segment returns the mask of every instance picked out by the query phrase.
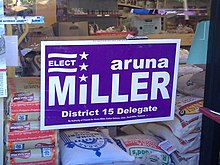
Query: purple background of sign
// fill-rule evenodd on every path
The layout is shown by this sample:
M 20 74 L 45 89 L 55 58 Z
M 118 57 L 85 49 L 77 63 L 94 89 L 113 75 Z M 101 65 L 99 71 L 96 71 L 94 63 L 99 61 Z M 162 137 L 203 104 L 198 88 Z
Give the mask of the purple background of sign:
M 47 126 L 67 124 L 78 124 L 96 122 L 105 122 L 131 120 L 151 118 L 166 117 L 170 117 L 173 82 L 173 78 L 175 62 L 176 44 L 174 43 L 166 43 L 164 44 L 142 44 L 98 45 L 66 45 L 46 46 L 45 49 L 46 50 L 45 55 L 46 56 L 45 63 L 45 125 Z M 88 76 L 87 84 L 91 84 L 91 74 L 100 74 L 100 87 L 99 96 L 108 95 L 111 99 L 111 77 L 113 73 L 120 73 L 120 94 L 130 94 L 131 74 L 133 72 L 150 72 L 149 79 L 142 81 L 150 83 L 148 89 L 144 90 L 140 90 L 140 93 L 150 93 L 152 73 L 158 71 L 167 71 L 170 75 L 170 83 L 167 87 L 170 97 L 170 99 L 163 100 L 160 92 L 157 100 L 152 100 L 132 102 L 118 103 L 94 104 L 90 104 L 91 88 L 88 89 L 88 104 L 82 105 L 77 104 L 79 100 L 79 89 L 76 88 L 76 105 L 70 105 L 66 102 L 65 106 L 54 106 L 52 107 L 48 106 L 48 102 L 49 92 L 48 94 L 49 80 L 49 76 L 59 76 L 62 84 L 66 75 L 76 75 L 76 86 L 79 87 L 80 81 L 78 77 L 84 74 Z M 75 53 L 80 54 L 84 51 L 89 54 L 88 59 L 80 60 L 80 56 L 78 55 L 75 66 L 79 66 L 84 62 L 89 66 L 87 71 L 80 71 L 79 68 L 77 73 L 48 73 L 49 68 L 48 63 L 49 59 L 47 57 L 49 53 L 68 53 L 66 54 Z M 116 112 L 112 115 L 102 115 L 102 113 L 98 116 L 78 117 L 62 118 L 61 115 L 62 110 L 70 110 L 74 111 L 83 110 L 93 110 L 97 109 L 101 110 L 107 108 L 114 108 L 115 110 L 119 107 L 126 108 L 133 107 L 135 108 L 149 106 L 158 106 L 158 111 L 142 114 L 144 116 L 135 116 L 138 114 L 127 114 L 117 115 Z M 152 58 L 158 59 L 163 58 L 168 58 L 169 62 L 169 68 L 157 69 L 159 68 L 151 69 L 153 68 L 148 69 L 134 70 L 132 67 L 128 70 L 113 71 L 110 69 L 111 65 L 111 61 L 116 59 L 120 60 L 129 59 L 150 59 Z M 83 121 L 80 119 L 92 119 L 89 121 Z M 59 58 L 53 58 L 54 61 Z M 72 122 L 70 120 L 79 120 Z M 115 117 L 115 119 L 111 119 L 111 118 Z M 97 120 L 93 119 L 97 118 Z

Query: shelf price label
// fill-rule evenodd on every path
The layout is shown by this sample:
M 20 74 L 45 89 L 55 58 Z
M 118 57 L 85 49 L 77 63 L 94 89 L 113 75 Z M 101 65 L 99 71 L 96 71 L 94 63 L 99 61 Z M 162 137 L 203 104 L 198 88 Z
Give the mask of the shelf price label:
M 29 16 L 23 17 L 19 16 L 15 17 L 11 16 L 4 16 L 0 17 L 0 25 L 9 24 L 43 24 L 44 22 L 44 16 Z
M 180 40 L 128 40 L 120 41 L 107 40 L 103 41 L 43 41 L 41 50 L 43 63 L 41 63 L 41 129 L 55 129 L 118 125 L 148 122 L 172 120 L 174 116 L 175 99 L 179 57 Z

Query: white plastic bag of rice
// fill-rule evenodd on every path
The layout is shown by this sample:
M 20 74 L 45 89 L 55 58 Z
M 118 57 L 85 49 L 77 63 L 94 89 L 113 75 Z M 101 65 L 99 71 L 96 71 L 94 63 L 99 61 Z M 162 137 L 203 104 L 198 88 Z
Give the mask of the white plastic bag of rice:
M 179 138 L 174 135 L 168 126 L 165 125 L 158 122 L 159 123 L 151 123 L 139 124 L 135 125 L 140 131 L 141 129 L 143 133 L 147 133 L 150 132 L 156 136 L 157 136 L 165 140 L 167 140 L 176 148 L 179 153 L 185 153 L 192 150 L 199 148 L 200 144 L 201 133 L 189 133 L 186 137 L 182 138 Z
M 170 165 L 171 161 L 170 156 L 167 154 L 158 146 L 160 142 L 160 140 L 155 137 L 150 135 L 138 134 L 136 135 L 128 135 L 116 137 L 114 138 L 117 144 L 124 150 L 130 154 L 130 155 L 135 156 L 136 160 L 136 161 L 149 165 L 157 164 L 166 165 Z
M 184 64 L 185 64 L 187 60 L 189 55 L 189 51 L 185 49 L 180 48 L 182 49 L 180 49 L 180 54 L 179 63 Z
M 179 64 L 178 73 L 178 77 L 184 75 L 191 74 L 195 74 L 199 72 L 203 71 L 203 69 L 197 66 L 193 65 L 185 64 L 181 64 L 180 66 Z
M 119 129 L 123 132 L 128 135 L 141 134 L 143 133 L 139 130 L 133 125 L 126 125 L 122 127 Z
M 203 106 L 203 100 L 204 99 L 190 96 L 185 96 L 180 98 L 179 98 L 175 105 L 175 115 L 174 120 L 163 122 L 162 123 L 168 126 L 172 131 L 174 135 L 180 138 L 182 138 L 193 132 L 195 133 L 197 132 L 198 134 L 201 130 L 202 117 L 202 113 L 198 110 Z
M 91 164 L 110 163 L 124 161 L 134 161 L 134 157 L 129 155 L 129 154 L 124 151 L 118 146 L 117 145 L 111 137 L 99 131 L 88 130 L 74 129 L 72 130 L 65 130 L 61 131 L 60 136 L 60 149 L 61 161 L 63 165 L 72 165 Z
M 205 80 L 205 75 L 201 73 L 204 73 L 205 72 L 198 72 L 200 73 L 193 74 L 189 74 L 181 76 L 178 77 L 177 84 L 177 88 L 178 92 L 180 92 L 186 95 L 190 95 L 199 97 L 203 98 L 204 96 L 204 90 L 205 86 L 204 84 Z M 204 78 L 202 78 L 203 76 Z M 198 78 L 199 77 L 201 78 Z
M 195 149 L 197 150 L 194 150 L 184 154 L 181 154 L 177 151 L 173 152 L 171 155 L 172 162 L 176 165 L 198 165 L 199 163 L 199 149 Z

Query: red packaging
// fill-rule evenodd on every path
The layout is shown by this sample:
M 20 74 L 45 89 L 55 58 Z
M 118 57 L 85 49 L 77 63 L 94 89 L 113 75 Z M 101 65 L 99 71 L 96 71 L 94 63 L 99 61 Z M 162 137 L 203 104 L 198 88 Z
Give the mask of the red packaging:
M 8 88 L 7 109 L 7 117 L 9 120 L 16 121 L 38 120 L 39 120 L 40 112 L 40 78 L 38 77 L 20 77 L 18 78 L 8 78 Z
M 50 130 L 42 131 L 39 129 L 40 123 L 39 121 L 27 121 L 25 122 L 8 122 L 5 127 L 5 145 L 7 150 L 20 150 L 36 148 L 55 147 L 57 146 L 57 140 L 58 142 L 57 135 L 57 131 L 55 130 Z
M 6 153 L 6 157 L 5 164 L 8 165 L 57 165 L 59 164 L 58 153 L 58 148 L 54 147 L 55 148 L 47 148 L 35 149 L 25 150 L 13 151 L 9 151 Z

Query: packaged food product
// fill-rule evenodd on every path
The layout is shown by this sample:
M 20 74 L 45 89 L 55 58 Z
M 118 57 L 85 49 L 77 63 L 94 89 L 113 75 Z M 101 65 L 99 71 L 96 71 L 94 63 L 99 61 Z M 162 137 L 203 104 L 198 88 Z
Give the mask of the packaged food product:
M 28 121 L 26 122 L 7 122 L 6 126 L 5 127 L 5 146 L 7 150 L 20 150 L 38 148 L 53 147 L 58 146 L 57 143 L 58 139 L 57 138 L 57 131 L 55 130 L 51 130 L 41 131 L 39 128 L 39 121 Z
M 203 71 L 203 69 L 195 65 L 185 64 L 181 64 L 180 66 L 179 64 L 178 72 L 178 76 L 181 76 L 189 74 L 195 74 L 199 72 Z
M 58 165 L 59 163 L 58 150 L 59 149 L 55 147 L 53 148 L 49 148 L 33 149 L 25 150 L 11 151 L 7 151 L 5 161 L 5 165 Z
M 64 165 L 68 165 L 89 164 L 104 164 L 123 161 L 133 161 L 134 157 L 129 155 L 129 154 L 124 151 L 119 147 L 117 145 L 114 141 L 110 136 L 98 131 L 86 130 L 76 129 L 72 129 L 74 130 L 67 130 L 61 131 L 60 136 L 60 147 L 61 163 Z
M 7 119 L 13 121 L 20 121 L 18 122 L 27 121 L 39 121 L 40 119 L 40 113 L 37 109 L 38 112 L 20 112 L 23 110 L 19 110 L 19 112 L 15 113 L 17 112 L 14 112 L 9 115 L 7 115 Z
M 199 149 L 195 149 L 197 150 L 194 150 L 184 154 L 181 154 L 177 151 L 175 151 L 175 152 L 171 154 L 171 158 L 174 164 L 177 165 L 187 165 L 185 164 L 192 165 L 198 165 L 199 163 Z
M 193 132 L 195 133 L 197 132 L 198 134 L 201 130 L 202 117 L 202 113 L 198 110 L 203 106 L 203 99 L 201 98 L 189 96 L 185 96 L 180 98 L 176 101 L 175 108 L 175 115 L 174 120 L 164 122 L 162 123 L 166 125 L 170 128 L 174 135 L 180 138 L 182 138 Z
M 165 140 L 168 140 L 172 146 L 174 146 L 179 153 L 186 153 L 192 150 L 199 148 L 200 144 L 201 133 L 189 133 L 186 137 L 182 138 L 179 138 L 175 136 L 169 127 L 163 124 L 159 123 L 146 123 L 144 124 L 139 124 L 135 125 L 138 129 L 142 130 L 143 133 L 147 133 L 150 132 L 155 135 Z
M 180 51 L 180 55 L 179 62 L 183 64 L 186 63 L 187 60 L 189 55 L 189 51 L 185 49 L 182 49 L 181 47 Z
M 7 104 L 6 106 L 7 110 L 6 114 L 9 120 L 16 121 L 24 121 L 28 120 L 35 119 L 39 120 L 40 104 L 40 78 L 38 77 L 17 77 L 15 78 L 8 78 L 8 97 L 6 102 Z M 35 114 L 30 114 L 33 113 Z
M 139 130 L 133 125 L 127 125 L 122 127 L 119 129 L 128 135 L 142 134 L 140 133 L 143 133 Z
M 205 80 L 205 71 L 194 74 L 189 74 L 181 76 L 178 77 L 178 79 L 177 84 L 178 82 L 177 88 L 178 92 L 180 92 L 186 95 L 190 95 L 199 97 L 203 98 L 204 96 Z
M 171 160 L 168 154 L 167 154 L 158 146 L 160 142 L 160 140 L 154 136 L 150 135 L 139 134 L 135 135 L 129 135 L 116 137 L 114 138 L 117 144 L 123 149 L 130 154 L 130 155 L 135 156 L 136 159 L 140 159 L 139 161 L 143 162 L 142 163 L 150 165 L 153 164 L 170 165 L 171 161 Z

